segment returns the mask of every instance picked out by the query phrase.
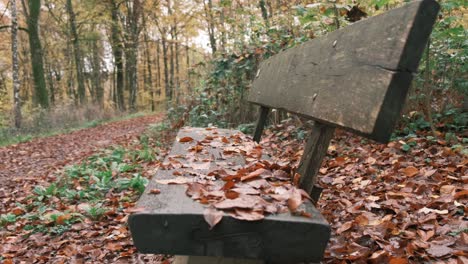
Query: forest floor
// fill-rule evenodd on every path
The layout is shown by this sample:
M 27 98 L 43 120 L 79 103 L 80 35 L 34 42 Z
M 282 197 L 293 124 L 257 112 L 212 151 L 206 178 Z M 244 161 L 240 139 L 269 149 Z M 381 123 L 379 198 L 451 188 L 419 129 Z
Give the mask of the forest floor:
M 7 263 L 88 263 L 171 263 L 171 256 L 146 255 L 138 254 L 133 246 L 126 223 L 129 214 L 135 211 L 134 203 L 143 190 L 144 185 L 161 165 L 174 135 L 160 134 L 145 130 L 149 125 L 162 120 L 162 114 L 112 123 L 71 133 L 0 148 L 0 261 Z M 342 131 L 337 131 L 320 171 L 319 183 L 324 189 L 318 207 L 332 227 L 332 237 L 325 255 L 324 263 L 468 263 L 468 237 L 467 205 L 468 199 L 467 157 L 460 144 L 462 136 L 452 138 L 451 142 L 429 136 L 426 132 L 384 144 L 377 144 Z M 303 152 L 305 131 L 286 123 L 267 130 L 261 144 L 262 148 L 284 162 L 296 167 Z
M 64 166 L 76 163 L 96 152 L 106 147 L 128 141 L 135 137 L 140 135 L 147 129 L 148 125 L 153 124 L 162 120 L 163 115 L 159 114 L 112 122 L 94 127 L 78 130 L 70 133 L 41 138 L 37 138 L 30 141 L 3 147 L 0 147 L 0 186 L 4 187 L 10 181 L 29 179 L 37 180 L 48 176 L 51 172 L 62 169 Z

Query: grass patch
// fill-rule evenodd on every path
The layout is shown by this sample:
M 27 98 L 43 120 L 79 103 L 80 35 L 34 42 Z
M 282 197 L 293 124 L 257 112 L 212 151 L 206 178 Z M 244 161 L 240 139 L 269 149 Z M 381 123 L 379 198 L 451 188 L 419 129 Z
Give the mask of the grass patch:
M 0 215 L 0 229 L 13 230 L 21 230 L 27 234 L 39 232 L 55 235 L 59 235 L 71 229 L 74 224 L 87 224 L 99 221 L 112 221 L 113 217 L 124 214 L 125 209 L 132 206 L 143 192 L 150 176 L 150 168 L 156 166 L 159 153 L 158 147 L 159 143 L 146 136 L 141 136 L 138 142 L 126 147 L 120 146 L 115 146 L 104 150 L 100 153 L 89 157 L 83 162 L 65 168 L 60 174 L 55 181 L 47 185 L 39 185 L 32 187 L 32 192 L 13 208 Z

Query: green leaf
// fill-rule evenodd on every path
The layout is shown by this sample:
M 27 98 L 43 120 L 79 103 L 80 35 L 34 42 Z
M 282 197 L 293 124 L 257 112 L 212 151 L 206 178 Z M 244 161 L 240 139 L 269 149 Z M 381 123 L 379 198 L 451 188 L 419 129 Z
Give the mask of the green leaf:
M 411 148 L 411 146 L 407 144 L 403 144 L 405 145 L 402 145 L 401 149 L 406 152 L 408 152 Z

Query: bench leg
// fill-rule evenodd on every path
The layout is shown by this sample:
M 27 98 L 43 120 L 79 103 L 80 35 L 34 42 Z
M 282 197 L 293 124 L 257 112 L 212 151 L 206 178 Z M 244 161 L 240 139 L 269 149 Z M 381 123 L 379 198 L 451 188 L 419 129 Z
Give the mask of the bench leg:
M 175 258 L 173 264 L 266 264 L 263 260 L 241 259 L 228 258 L 218 257 L 193 256 L 192 256 L 175 256 Z

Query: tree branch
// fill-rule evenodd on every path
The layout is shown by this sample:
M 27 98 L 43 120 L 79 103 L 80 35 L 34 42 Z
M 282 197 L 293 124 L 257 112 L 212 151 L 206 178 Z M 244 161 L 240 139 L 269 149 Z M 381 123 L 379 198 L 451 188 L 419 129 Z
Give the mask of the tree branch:
M 0 31 L 6 29 L 11 28 L 11 25 L 0 25 Z M 28 33 L 29 32 L 27 28 L 22 27 L 18 27 L 18 29 L 24 31 Z

